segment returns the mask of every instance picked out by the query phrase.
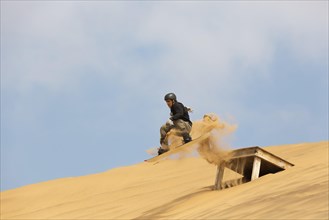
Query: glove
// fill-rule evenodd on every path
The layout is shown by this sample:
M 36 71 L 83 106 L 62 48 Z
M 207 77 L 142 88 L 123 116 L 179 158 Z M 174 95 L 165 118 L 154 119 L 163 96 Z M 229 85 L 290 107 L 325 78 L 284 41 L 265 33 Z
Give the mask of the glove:
M 186 107 L 186 110 L 191 113 L 193 112 L 193 109 L 190 107 Z
M 170 126 L 174 125 L 172 120 L 170 119 L 168 119 L 166 123 L 166 124 Z

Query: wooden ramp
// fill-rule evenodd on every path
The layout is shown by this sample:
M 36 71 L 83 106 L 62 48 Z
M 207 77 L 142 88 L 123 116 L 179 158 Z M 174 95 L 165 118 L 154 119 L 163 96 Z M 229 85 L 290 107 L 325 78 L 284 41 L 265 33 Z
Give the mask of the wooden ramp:
M 232 151 L 231 155 L 230 160 L 224 161 L 218 166 L 217 171 L 214 189 L 218 190 L 251 181 L 270 173 L 276 173 L 284 170 L 295 165 L 257 146 L 254 147 L 245 148 Z M 237 173 L 241 174 L 243 177 L 240 179 L 228 182 L 223 182 L 223 178 L 225 167 L 232 170 Z

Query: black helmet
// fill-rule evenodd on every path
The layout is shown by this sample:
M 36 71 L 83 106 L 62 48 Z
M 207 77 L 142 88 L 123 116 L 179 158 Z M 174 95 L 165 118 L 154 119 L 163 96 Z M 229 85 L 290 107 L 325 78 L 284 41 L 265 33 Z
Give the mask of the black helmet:
M 173 93 L 169 93 L 165 95 L 164 100 L 172 100 L 176 101 L 176 95 Z

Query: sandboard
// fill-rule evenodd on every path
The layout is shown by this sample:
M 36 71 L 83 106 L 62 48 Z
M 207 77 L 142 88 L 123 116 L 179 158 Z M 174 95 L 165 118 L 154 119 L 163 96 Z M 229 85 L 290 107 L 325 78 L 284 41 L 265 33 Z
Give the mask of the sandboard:
M 153 157 L 149 159 L 145 160 L 145 162 L 156 162 L 169 156 L 174 154 L 185 150 L 193 145 L 197 143 L 199 143 L 209 138 L 210 134 L 211 133 L 207 133 L 193 140 L 192 141 L 177 147 L 166 152 L 160 155 Z

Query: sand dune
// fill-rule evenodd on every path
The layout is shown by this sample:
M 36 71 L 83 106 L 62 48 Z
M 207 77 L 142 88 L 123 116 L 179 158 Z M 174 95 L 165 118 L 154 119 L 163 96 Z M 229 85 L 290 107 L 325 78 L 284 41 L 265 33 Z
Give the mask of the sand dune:
M 296 165 L 294 167 L 279 173 L 267 175 L 248 183 L 219 191 L 213 191 L 212 186 L 215 178 L 216 166 L 210 164 L 201 158 L 188 158 L 176 160 L 166 160 L 156 164 L 147 163 L 143 162 L 132 166 L 113 169 L 103 173 L 73 178 L 65 178 L 27 186 L 12 190 L 1 192 L 1 219 L 328 219 L 328 141 L 314 143 L 305 143 L 282 146 L 273 146 L 264 148 Z M 225 172 L 226 180 L 235 176 L 234 172 Z

